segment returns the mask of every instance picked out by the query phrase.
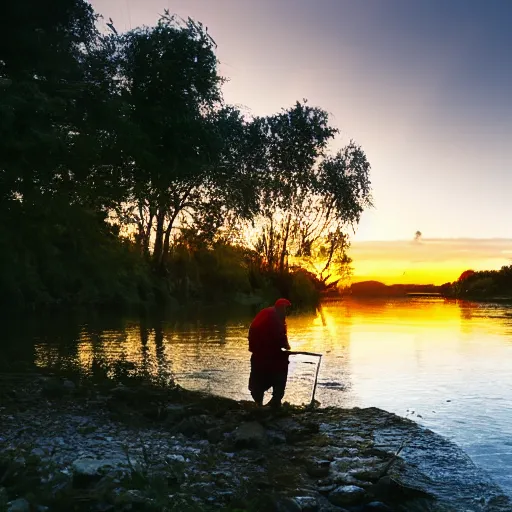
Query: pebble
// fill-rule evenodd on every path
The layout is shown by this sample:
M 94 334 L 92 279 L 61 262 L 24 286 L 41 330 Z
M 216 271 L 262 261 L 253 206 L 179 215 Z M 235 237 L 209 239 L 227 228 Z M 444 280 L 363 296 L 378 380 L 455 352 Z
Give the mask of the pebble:
M 209 500 L 222 511 L 234 495 L 238 496 L 240 487 L 252 487 L 256 478 L 261 481 L 258 493 L 272 493 L 274 482 L 266 477 L 267 463 L 274 461 L 277 454 L 292 473 L 295 466 L 308 485 L 291 484 L 280 503 L 287 511 L 316 512 L 323 509 L 329 499 L 333 511 L 339 507 L 366 510 L 369 499 L 364 487 L 372 485 L 356 480 L 355 475 L 362 477 L 375 468 L 375 464 L 382 461 L 378 456 L 368 457 L 369 451 L 354 445 L 367 444 L 373 434 L 369 428 L 360 425 L 337 423 L 332 419 L 319 425 L 330 446 L 308 445 L 307 439 L 295 447 L 285 444 L 287 428 L 293 431 L 301 429 L 300 422 L 285 419 L 274 422 L 270 427 L 270 435 L 266 423 L 245 422 L 245 417 L 237 425 L 246 425 L 241 437 L 250 445 L 266 444 L 266 440 L 273 445 L 263 459 L 259 450 L 248 449 L 233 454 L 232 430 L 218 447 L 206 440 L 200 441 L 186 438 L 182 434 L 170 436 L 168 429 L 157 424 L 154 428 L 132 429 L 111 421 L 104 415 L 78 416 L 78 408 L 75 415 L 25 416 L 16 429 L 10 424 L 6 434 L 10 440 L 12 432 L 19 433 L 14 450 L 25 443 L 28 449 L 15 452 L 21 462 L 28 453 L 41 458 L 51 453 L 52 469 L 55 478 L 47 477 L 56 493 L 67 486 L 76 472 L 93 476 L 107 472 L 112 483 L 118 485 L 117 494 L 130 496 L 130 491 L 121 488 L 123 480 L 111 468 L 127 468 L 126 450 L 132 464 L 154 473 L 169 471 L 168 461 L 184 464 L 183 471 L 175 472 L 171 464 L 171 471 L 181 489 L 174 493 L 176 500 L 184 498 L 196 501 L 199 509 Z M 94 433 L 77 436 L 77 428 L 85 424 L 95 429 Z M 385 503 L 373 503 L 373 510 L 387 510 Z M 133 499 L 144 498 L 145 491 L 134 491 Z M 45 512 L 45 507 L 34 504 L 32 511 Z M 9 509 L 12 512 L 24 512 L 29 509 Z M 386 501 L 386 497 L 376 496 L 372 498 Z M 5 452 L 5 446 L 0 445 L 0 453 Z M 211 440 L 219 438 L 216 431 Z M 312 478 L 307 479 L 306 468 Z M 220 445 L 229 451 L 220 451 Z M 190 490 L 197 489 L 197 495 Z M 328 477 L 318 481 L 321 476 Z
M 173 454 L 168 454 L 166 458 L 168 459 L 166 460 L 173 461 L 183 463 L 185 462 L 185 458 L 181 455 Z
M 363 500 L 366 495 L 366 491 L 360 487 L 353 485 L 345 485 L 338 487 L 329 493 L 328 497 L 329 501 L 335 505 L 340 506 L 344 506 L 357 505 Z
M 19 498 L 10 502 L 8 505 L 7 512 L 30 512 L 30 504 L 27 500 L 23 498 Z

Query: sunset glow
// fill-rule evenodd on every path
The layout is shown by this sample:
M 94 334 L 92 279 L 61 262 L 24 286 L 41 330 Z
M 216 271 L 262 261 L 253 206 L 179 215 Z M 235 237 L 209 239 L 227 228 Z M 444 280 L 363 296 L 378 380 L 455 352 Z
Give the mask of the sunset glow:
M 354 280 L 375 279 L 388 283 L 441 283 L 454 280 L 465 269 L 498 269 L 510 261 L 500 248 L 510 248 L 512 232 L 508 221 L 512 212 L 507 192 L 512 186 L 510 139 L 512 120 L 508 92 L 512 77 L 499 62 L 507 45 L 499 38 L 503 27 L 484 3 L 468 2 L 464 10 L 448 9 L 442 1 L 415 6 L 401 2 L 323 2 L 317 7 L 303 1 L 278 3 L 267 1 L 252 3 L 225 0 L 213 3 L 196 0 L 177 1 L 93 0 L 92 5 L 107 17 L 111 16 L 121 31 L 143 24 L 152 24 L 164 9 L 202 21 L 217 42 L 221 73 L 229 79 L 224 88 L 225 99 L 253 115 L 271 114 L 301 98 L 325 107 L 342 132 L 333 149 L 353 138 L 365 149 L 372 166 L 371 176 L 375 208 L 364 212 L 354 234 L 350 254 L 354 261 Z M 418 228 L 429 238 L 439 239 L 435 248 L 429 245 L 419 261 L 417 249 L 406 245 Z M 464 236 L 466 247 L 461 249 L 457 238 Z M 502 238 L 495 248 L 488 239 Z M 471 29 L 474 18 L 479 20 L 478 29 Z M 365 25 L 364 37 L 357 27 Z
M 404 241 L 354 242 L 349 252 L 354 261 L 353 281 L 376 280 L 388 284 L 433 284 L 437 285 L 457 280 L 462 272 L 469 269 L 476 270 L 499 270 L 502 266 L 511 264 L 512 252 L 512 240 L 504 239 L 425 239 L 418 242 L 413 240 Z

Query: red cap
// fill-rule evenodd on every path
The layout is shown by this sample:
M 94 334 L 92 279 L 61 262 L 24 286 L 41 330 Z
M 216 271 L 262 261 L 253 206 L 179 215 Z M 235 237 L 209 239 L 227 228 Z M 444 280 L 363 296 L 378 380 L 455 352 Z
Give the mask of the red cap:
M 277 307 L 289 307 L 292 305 L 290 301 L 284 298 L 281 298 L 276 301 L 274 306 Z

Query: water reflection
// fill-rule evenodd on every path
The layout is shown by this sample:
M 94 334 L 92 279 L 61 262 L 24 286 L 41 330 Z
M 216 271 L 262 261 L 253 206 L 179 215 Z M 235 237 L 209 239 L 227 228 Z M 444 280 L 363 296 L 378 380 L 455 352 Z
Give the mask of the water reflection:
M 460 444 L 507 489 L 512 490 L 512 468 L 512 454 L 512 412 L 510 359 L 512 355 L 512 309 L 503 305 L 480 305 L 469 302 L 438 299 L 348 301 L 327 303 L 315 314 L 293 316 L 287 321 L 292 349 L 324 353 L 316 396 L 324 405 L 355 406 L 376 406 L 403 415 L 407 415 Z M 27 360 L 45 367 L 73 367 L 90 373 L 105 362 L 121 361 L 135 366 L 137 371 L 148 378 L 166 378 L 170 373 L 183 387 L 207 391 L 238 399 L 250 399 L 247 384 L 249 372 L 249 354 L 247 348 L 247 330 L 256 310 L 223 310 L 193 311 L 181 317 L 148 316 L 133 318 L 91 316 L 41 319 L 36 323 L 23 319 L 5 328 L 4 342 L 0 347 L 0 361 Z M 309 403 L 315 371 L 315 361 L 302 356 L 292 358 L 286 399 L 294 403 Z

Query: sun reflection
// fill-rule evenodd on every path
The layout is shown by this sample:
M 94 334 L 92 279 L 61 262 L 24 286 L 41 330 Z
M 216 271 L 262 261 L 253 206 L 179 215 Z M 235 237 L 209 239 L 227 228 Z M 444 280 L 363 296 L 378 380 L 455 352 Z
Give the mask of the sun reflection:
M 473 347 L 466 342 L 469 336 L 495 334 L 504 328 L 503 322 L 491 322 L 478 306 L 469 302 L 446 301 L 441 299 L 348 300 L 325 302 L 317 313 L 293 315 L 288 318 L 289 337 L 292 350 L 323 353 L 318 394 L 326 400 L 342 397 L 346 404 L 354 403 L 363 392 L 365 383 L 375 378 L 389 379 L 388 372 L 403 373 L 412 371 L 420 374 L 435 364 L 442 373 L 464 353 L 487 350 L 487 346 Z M 240 320 L 216 320 L 208 322 L 194 318 L 185 322 L 143 320 L 123 323 L 119 328 L 97 329 L 87 326 L 77 332 L 75 341 L 52 342 L 42 339 L 35 344 L 35 363 L 40 366 L 76 365 L 84 372 L 91 372 L 96 364 L 122 362 L 132 363 L 139 374 L 152 378 L 172 375 L 178 383 L 187 388 L 207 391 L 236 398 L 250 399 L 246 384 L 250 368 L 247 341 L 247 330 L 252 317 L 248 315 Z M 290 359 L 290 382 L 287 392 L 288 399 L 296 403 L 308 401 L 317 361 L 309 357 L 295 356 Z M 437 362 L 440 353 L 443 359 Z

